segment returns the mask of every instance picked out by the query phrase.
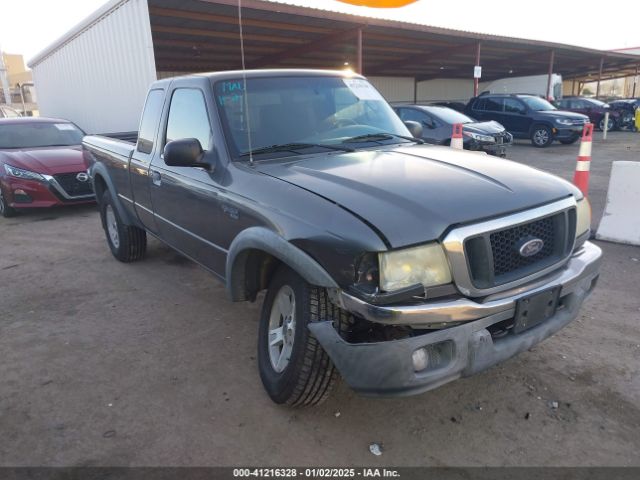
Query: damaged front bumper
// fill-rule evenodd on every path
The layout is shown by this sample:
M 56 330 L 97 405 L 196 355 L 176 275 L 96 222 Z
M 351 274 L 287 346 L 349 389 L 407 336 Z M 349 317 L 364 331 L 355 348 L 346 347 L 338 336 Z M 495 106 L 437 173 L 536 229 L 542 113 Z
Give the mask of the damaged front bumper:
M 467 298 L 433 301 L 417 305 L 395 306 L 379 306 L 368 304 L 341 291 L 337 300 L 341 307 L 364 319 L 381 324 L 410 326 L 416 329 L 433 328 L 437 325 L 441 329 L 403 339 L 374 343 L 349 343 L 340 337 L 330 322 L 319 322 L 308 325 L 312 332 L 327 352 L 347 383 L 355 390 L 363 394 L 383 396 L 408 395 L 430 390 L 458 378 L 474 374 L 528 349 L 555 333 L 575 319 L 582 303 L 591 292 L 599 275 L 602 253 L 600 248 L 586 241 L 563 268 L 529 284 L 476 301 Z M 518 301 L 554 288 L 558 289 L 558 307 L 552 315 L 536 326 L 516 334 L 512 329 L 502 336 L 492 335 L 496 324 L 514 319 Z

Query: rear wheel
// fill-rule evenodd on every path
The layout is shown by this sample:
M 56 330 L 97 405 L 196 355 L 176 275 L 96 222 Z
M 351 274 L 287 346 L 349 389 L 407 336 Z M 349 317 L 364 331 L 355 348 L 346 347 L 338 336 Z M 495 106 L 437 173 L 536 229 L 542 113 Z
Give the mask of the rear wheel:
M 614 130 L 616 127 L 616 122 L 613 118 L 609 117 L 608 122 L 607 130 L 610 131 Z M 605 120 L 604 115 L 599 122 L 598 125 L 599 130 L 604 131 L 605 124 Z
M 534 146 L 538 148 L 545 148 L 549 146 L 553 141 L 553 137 L 551 129 L 549 127 L 542 125 L 538 125 L 533 128 L 531 136 L 531 141 Z
M 346 333 L 351 324 L 351 317 L 344 311 L 334 306 L 329 300 L 325 290 L 309 284 L 295 272 L 283 265 L 277 270 L 272 279 L 264 301 L 260 322 L 258 340 L 258 360 L 260 376 L 267 393 L 275 403 L 295 406 L 319 404 L 326 399 L 337 378 L 338 374 L 329 357 L 307 327 L 310 322 L 325 320 L 333 321 L 336 329 L 342 334 Z
M 132 226 L 124 224 L 115 206 L 110 192 L 106 190 L 103 195 L 99 206 L 103 228 L 105 232 L 108 244 L 114 257 L 123 262 L 130 262 L 142 259 L 146 251 L 146 232 L 142 229 Z
M 6 218 L 9 218 L 14 216 L 18 213 L 15 209 L 8 205 L 8 203 L 5 198 L 1 188 L 0 189 L 0 215 Z

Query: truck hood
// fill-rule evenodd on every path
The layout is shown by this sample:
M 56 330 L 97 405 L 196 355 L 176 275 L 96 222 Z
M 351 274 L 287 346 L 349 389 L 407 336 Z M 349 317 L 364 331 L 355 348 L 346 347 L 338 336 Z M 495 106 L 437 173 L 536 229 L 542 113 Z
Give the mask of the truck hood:
M 52 175 L 60 173 L 65 173 L 83 171 L 87 168 L 82 154 L 81 147 L 48 147 L 28 149 L 16 149 L 0 151 L 0 158 L 9 165 L 39 173 Z
M 569 183 L 555 176 L 506 160 L 492 158 L 482 153 L 458 151 L 447 147 L 415 145 L 393 147 L 376 150 L 303 157 L 287 162 L 282 161 L 260 163 L 255 167 L 261 172 L 305 189 L 336 203 L 368 223 L 393 248 L 416 244 L 440 238 L 450 226 L 469 223 L 533 207 L 573 195 L 579 196 L 578 190 Z

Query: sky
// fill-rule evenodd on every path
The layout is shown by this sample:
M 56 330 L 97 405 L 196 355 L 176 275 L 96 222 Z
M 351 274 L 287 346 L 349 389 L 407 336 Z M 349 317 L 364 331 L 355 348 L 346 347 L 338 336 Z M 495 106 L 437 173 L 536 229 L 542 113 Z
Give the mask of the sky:
M 605 10 L 602 3 L 568 0 L 535 2 L 519 0 L 460 0 L 454 1 L 420 0 L 405 7 L 393 9 L 374 9 L 349 5 L 333 0 L 286 0 L 287 3 L 425 24 L 441 27 L 563 43 L 605 50 L 640 46 L 640 0 L 618 0 L 610 11 Z M 22 53 L 27 61 L 106 2 L 101 0 L 0 0 L 0 47 L 7 53 Z

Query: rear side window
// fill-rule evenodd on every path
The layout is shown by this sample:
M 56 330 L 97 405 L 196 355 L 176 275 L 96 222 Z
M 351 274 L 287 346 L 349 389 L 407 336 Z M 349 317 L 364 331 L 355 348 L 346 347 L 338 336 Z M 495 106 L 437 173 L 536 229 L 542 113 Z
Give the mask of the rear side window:
M 498 112 L 502 112 L 503 110 L 503 100 L 505 99 L 497 97 L 499 98 L 485 98 L 486 102 L 484 110 L 487 111 Z
M 475 110 L 479 110 L 480 111 L 485 110 L 486 103 L 486 99 L 482 98 L 477 100 L 476 101 L 473 106 L 474 111 Z
M 519 101 L 513 98 L 504 98 L 504 111 L 508 113 L 525 113 L 526 111 L 523 104 Z
M 211 129 L 207 112 L 205 100 L 203 93 L 199 89 L 183 88 L 174 90 L 171 102 L 167 126 L 166 137 L 167 142 L 180 139 L 189 138 L 197 138 L 205 151 L 210 148 Z
M 137 151 L 148 154 L 152 152 L 154 139 L 162 109 L 164 94 L 163 90 L 156 89 L 149 92 L 143 113 L 137 144 Z

